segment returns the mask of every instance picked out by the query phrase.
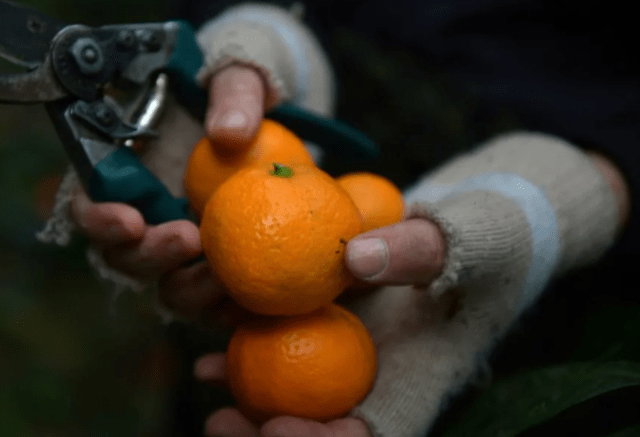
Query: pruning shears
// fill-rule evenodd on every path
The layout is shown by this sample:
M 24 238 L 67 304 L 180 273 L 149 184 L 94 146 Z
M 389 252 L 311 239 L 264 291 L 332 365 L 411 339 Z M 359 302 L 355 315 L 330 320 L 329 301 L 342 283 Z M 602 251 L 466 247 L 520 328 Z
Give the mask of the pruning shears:
M 149 224 L 156 224 L 172 220 L 190 218 L 187 200 L 172 196 L 161 182 L 139 161 L 131 147 L 134 141 L 156 135 L 153 129 L 161 114 L 168 86 L 173 90 L 180 104 L 202 120 L 208 93 L 197 85 L 195 78 L 204 60 L 195 38 L 194 29 L 185 21 L 170 21 L 157 23 L 121 24 L 92 27 L 79 24 L 67 24 L 25 6 L 0 0 L 0 56 L 27 70 L 23 73 L 0 75 L 0 103 L 44 103 L 69 158 L 91 198 L 97 201 L 125 202 L 139 209 Z M 377 157 L 379 152 L 375 144 L 360 132 L 341 122 L 316 115 L 289 104 L 283 104 L 270 111 L 266 116 L 282 123 L 302 137 L 352 162 L 369 160 Z M 115 96 L 127 95 L 124 103 Z

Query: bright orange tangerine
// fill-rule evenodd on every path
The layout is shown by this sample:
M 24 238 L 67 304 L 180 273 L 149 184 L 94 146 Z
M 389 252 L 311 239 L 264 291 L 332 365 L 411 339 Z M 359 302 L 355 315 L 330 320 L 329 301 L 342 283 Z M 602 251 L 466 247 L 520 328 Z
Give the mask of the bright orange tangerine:
M 279 123 L 264 118 L 256 135 L 247 148 L 243 149 L 230 151 L 222 146 L 218 146 L 207 137 L 201 139 L 195 146 L 188 161 L 184 177 L 184 184 L 186 193 L 192 207 L 200 216 L 207 201 L 220 184 L 239 169 L 245 166 L 258 162 L 277 162 L 288 165 L 293 164 L 303 164 L 314 165 L 313 159 L 301 140 L 296 135 Z
M 337 178 L 338 183 L 347 191 L 358 208 L 363 220 L 363 233 L 374 229 L 391 225 L 402 220 L 404 215 L 404 203 L 402 192 L 389 180 L 377 174 L 366 172 L 353 172 Z
M 309 314 L 287 317 L 259 317 L 237 327 L 228 345 L 226 358 L 229 387 L 241 411 L 247 416 L 260 423 L 277 416 L 288 415 L 324 422 L 343 417 L 365 397 L 373 385 L 377 366 L 377 358 L 374 344 L 367 330 L 356 316 L 339 305 L 329 304 Z
M 351 284 L 354 279 L 345 264 L 344 255 L 346 243 L 361 231 L 361 218 L 356 206 L 341 186 L 329 175 L 315 166 L 299 165 L 288 167 L 272 164 L 259 163 L 240 170 L 223 183 L 214 193 L 205 208 L 200 225 L 203 250 L 212 268 L 226 286 L 231 297 L 239 304 L 254 313 L 272 315 L 291 315 L 309 312 L 329 303 Z

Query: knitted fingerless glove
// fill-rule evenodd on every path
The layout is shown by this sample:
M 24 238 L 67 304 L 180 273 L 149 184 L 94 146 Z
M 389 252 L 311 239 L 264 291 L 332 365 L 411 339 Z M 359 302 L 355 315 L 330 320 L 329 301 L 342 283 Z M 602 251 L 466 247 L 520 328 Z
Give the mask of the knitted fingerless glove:
M 427 288 L 411 287 L 386 287 L 356 303 L 354 309 L 371 331 L 379 352 L 379 371 L 373 390 L 351 414 L 365 420 L 375 437 L 424 436 L 447 401 L 486 366 L 486 356 L 526 307 L 532 304 L 544 289 L 551 277 L 572 268 L 596 261 L 613 244 L 617 225 L 617 205 L 610 187 L 585 154 L 562 140 L 546 135 L 531 133 L 516 133 L 498 137 L 469 154 L 455 158 L 425 178 L 405 193 L 409 207 L 408 218 L 422 217 L 438 224 L 445 234 L 448 251 L 442 275 Z M 451 313 L 450 296 L 462 295 L 460 309 Z
M 206 87 L 214 74 L 229 65 L 236 64 L 252 67 L 260 73 L 264 81 L 267 92 L 265 106 L 267 110 L 281 101 L 286 100 L 303 108 L 317 112 L 323 115 L 332 115 L 334 110 L 334 85 L 333 74 L 328 60 L 316 38 L 294 13 L 273 5 L 258 3 L 247 3 L 230 8 L 201 28 L 198 35 L 198 41 L 206 55 L 205 64 L 198 76 L 201 86 Z

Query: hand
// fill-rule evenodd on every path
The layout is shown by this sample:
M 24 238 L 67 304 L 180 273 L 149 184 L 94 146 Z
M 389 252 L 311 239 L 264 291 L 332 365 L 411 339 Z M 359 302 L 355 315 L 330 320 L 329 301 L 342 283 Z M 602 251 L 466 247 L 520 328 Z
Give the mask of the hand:
M 347 266 L 357 278 L 373 285 L 428 285 L 441 274 L 446 253 L 446 246 L 444 237 L 438 227 L 427 220 L 417 218 L 404 221 L 394 225 L 378 229 L 360 235 L 348 242 L 346 256 Z M 590 156 L 609 184 L 618 202 L 620 229 L 624 228 L 629 219 L 630 212 L 629 190 L 621 173 L 612 162 L 603 156 L 592 152 Z
M 78 190 L 71 201 L 71 214 L 80 231 L 102 250 L 105 261 L 114 268 L 141 280 L 155 280 L 162 272 L 174 269 L 196 257 L 201 250 L 197 225 L 186 220 L 174 221 L 154 226 L 147 226 L 140 212 L 127 204 L 108 202 L 96 203 L 90 200 L 82 190 Z
M 357 278 L 374 285 L 427 285 L 439 276 L 442 270 L 446 251 L 446 244 L 442 234 L 435 224 L 423 219 L 411 219 L 391 226 L 374 230 L 358 236 L 350 241 L 347 246 L 346 258 L 348 267 Z M 611 160 L 596 152 L 588 152 L 591 159 L 610 186 L 617 200 L 619 212 L 618 218 L 621 231 L 628 224 L 630 213 L 629 189 L 621 172 Z
M 427 285 L 439 276 L 442 271 L 446 252 L 446 246 L 444 237 L 438 226 L 427 220 L 419 218 L 413 218 L 387 227 L 376 229 L 360 235 L 349 241 L 346 250 L 346 258 L 347 266 L 357 278 L 367 283 L 378 285 Z
M 274 418 L 258 427 L 234 408 L 223 408 L 210 415 L 205 424 L 204 433 L 207 437 L 355 437 L 372 437 L 366 425 L 362 420 L 350 417 L 334 420 L 325 424 L 309 420 L 286 416 Z M 225 366 L 224 353 L 213 353 L 202 357 L 195 363 L 194 372 L 197 379 L 213 384 L 223 384 L 225 380 Z
M 381 383 L 372 390 L 362 403 L 377 404 L 389 395 L 400 399 L 405 395 L 394 382 L 403 375 L 416 373 L 414 366 L 420 367 L 419 373 L 432 376 L 436 382 L 426 382 L 436 388 L 426 397 L 424 419 L 430 422 L 436 417 L 442 399 L 454 382 L 450 366 L 442 366 L 442 362 L 448 360 L 457 365 L 458 349 L 445 347 L 436 360 L 415 360 L 415 336 L 422 331 L 432 333 L 431 343 L 420 344 L 421 350 L 430 350 L 445 342 L 439 337 L 450 333 L 441 327 L 459 311 L 460 292 L 452 292 L 436 298 L 405 284 L 405 286 L 379 287 L 373 292 L 353 296 L 360 317 L 370 331 L 378 349 L 379 363 L 377 378 Z M 369 279 L 369 283 L 428 284 L 440 274 L 445 256 L 444 236 L 436 225 L 424 219 L 411 219 L 397 224 L 360 235 L 348 243 L 346 252 L 353 257 L 348 263 L 353 272 L 359 270 L 357 255 L 369 257 L 370 253 L 357 247 L 357 241 L 369 238 L 382 239 L 387 267 Z M 358 417 L 344 417 L 324 424 L 304 419 L 286 416 L 274 418 L 258 427 L 235 408 L 223 408 L 209 415 L 204 428 L 204 434 L 209 437 L 372 437 L 368 425 Z M 211 353 L 202 357 L 195 363 L 194 372 L 196 379 L 215 385 L 225 384 L 226 378 L 224 353 Z M 403 351 L 403 359 L 397 362 L 399 351 Z M 360 278 L 368 277 L 365 272 Z M 453 356 L 447 357 L 449 351 Z
M 71 201 L 71 215 L 79 229 L 97 246 L 102 249 L 105 261 L 112 267 L 142 281 L 160 279 L 160 298 L 177 313 L 189 318 L 194 318 L 207 306 L 216 303 L 224 293 L 205 262 L 184 268 L 180 267 L 202 253 L 197 225 L 185 220 L 175 221 L 149 227 L 136 209 L 122 203 L 94 203 L 80 189 Z M 210 85 L 210 103 L 206 113 L 205 124 L 207 132 L 220 144 L 235 147 L 241 142 L 250 140 L 257 131 L 264 112 L 264 86 L 257 72 L 247 67 L 229 66 L 216 75 Z
M 257 132 L 264 114 L 264 85 L 257 71 L 250 68 L 232 65 L 219 72 L 212 80 L 209 91 L 209 104 L 205 116 L 205 127 L 208 135 L 217 145 L 231 149 L 237 148 L 250 141 Z M 208 324 L 225 316 L 218 301 L 225 296 L 222 284 L 214 276 L 207 262 L 202 262 L 195 265 L 170 271 L 162 277 L 159 286 L 159 298 L 177 314 L 192 320 L 199 319 Z M 200 241 L 198 232 L 197 252 L 201 253 Z M 189 246 L 193 250 L 197 246 Z M 212 311 L 219 315 L 214 316 Z

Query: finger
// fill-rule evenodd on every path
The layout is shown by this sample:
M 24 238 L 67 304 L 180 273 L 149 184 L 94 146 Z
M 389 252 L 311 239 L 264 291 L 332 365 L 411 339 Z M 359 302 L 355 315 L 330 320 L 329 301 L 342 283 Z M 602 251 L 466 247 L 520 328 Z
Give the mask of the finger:
M 264 100 L 265 92 L 262 79 L 255 69 L 236 65 L 225 68 L 214 77 L 210 86 L 209 104 L 205 118 L 205 128 L 209 138 L 219 144 L 230 149 L 238 149 L 249 142 L 256 134 L 264 114 Z
M 156 226 L 148 227 L 141 241 L 135 244 L 113 245 L 105 246 L 103 253 L 105 261 L 114 268 L 136 277 L 148 279 L 157 279 L 164 273 L 178 268 L 197 257 L 202 251 L 198 227 L 192 222 L 185 220 L 166 222 Z
M 225 353 L 210 353 L 198 359 L 194 365 L 194 377 L 199 380 L 205 382 L 217 384 L 225 383 L 227 381 Z
M 158 296 L 161 302 L 175 313 L 192 321 L 197 319 L 205 308 L 215 306 L 225 294 L 222 285 L 213 275 L 211 269 L 206 261 L 202 261 L 190 266 L 176 269 L 162 276 L 158 285 Z
M 325 424 L 313 421 L 293 417 L 283 416 L 271 420 L 265 423 L 260 430 L 261 437 L 371 437 L 367 426 L 362 420 L 350 417 L 335 420 Z
M 84 191 L 78 190 L 70 202 L 71 216 L 84 235 L 98 244 L 118 244 L 136 241 L 142 239 L 146 227 L 144 219 L 139 211 L 129 205 L 111 202 L 97 203 L 90 200 Z
M 346 260 L 348 267 L 357 278 L 369 283 L 384 285 L 421 284 L 430 284 L 442 271 L 445 255 L 445 240 L 439 228 L 433 223 L 425 219 L 415 218 L 362 234 L 348 242 L 346 252 Z
M 259 437 L 258 429 L 255 425 L 241 414 L 237 409 L 231 408 L 224 408 L 217 411 L 206 420 L 204 428 L 204 434 L 208 437 Z

